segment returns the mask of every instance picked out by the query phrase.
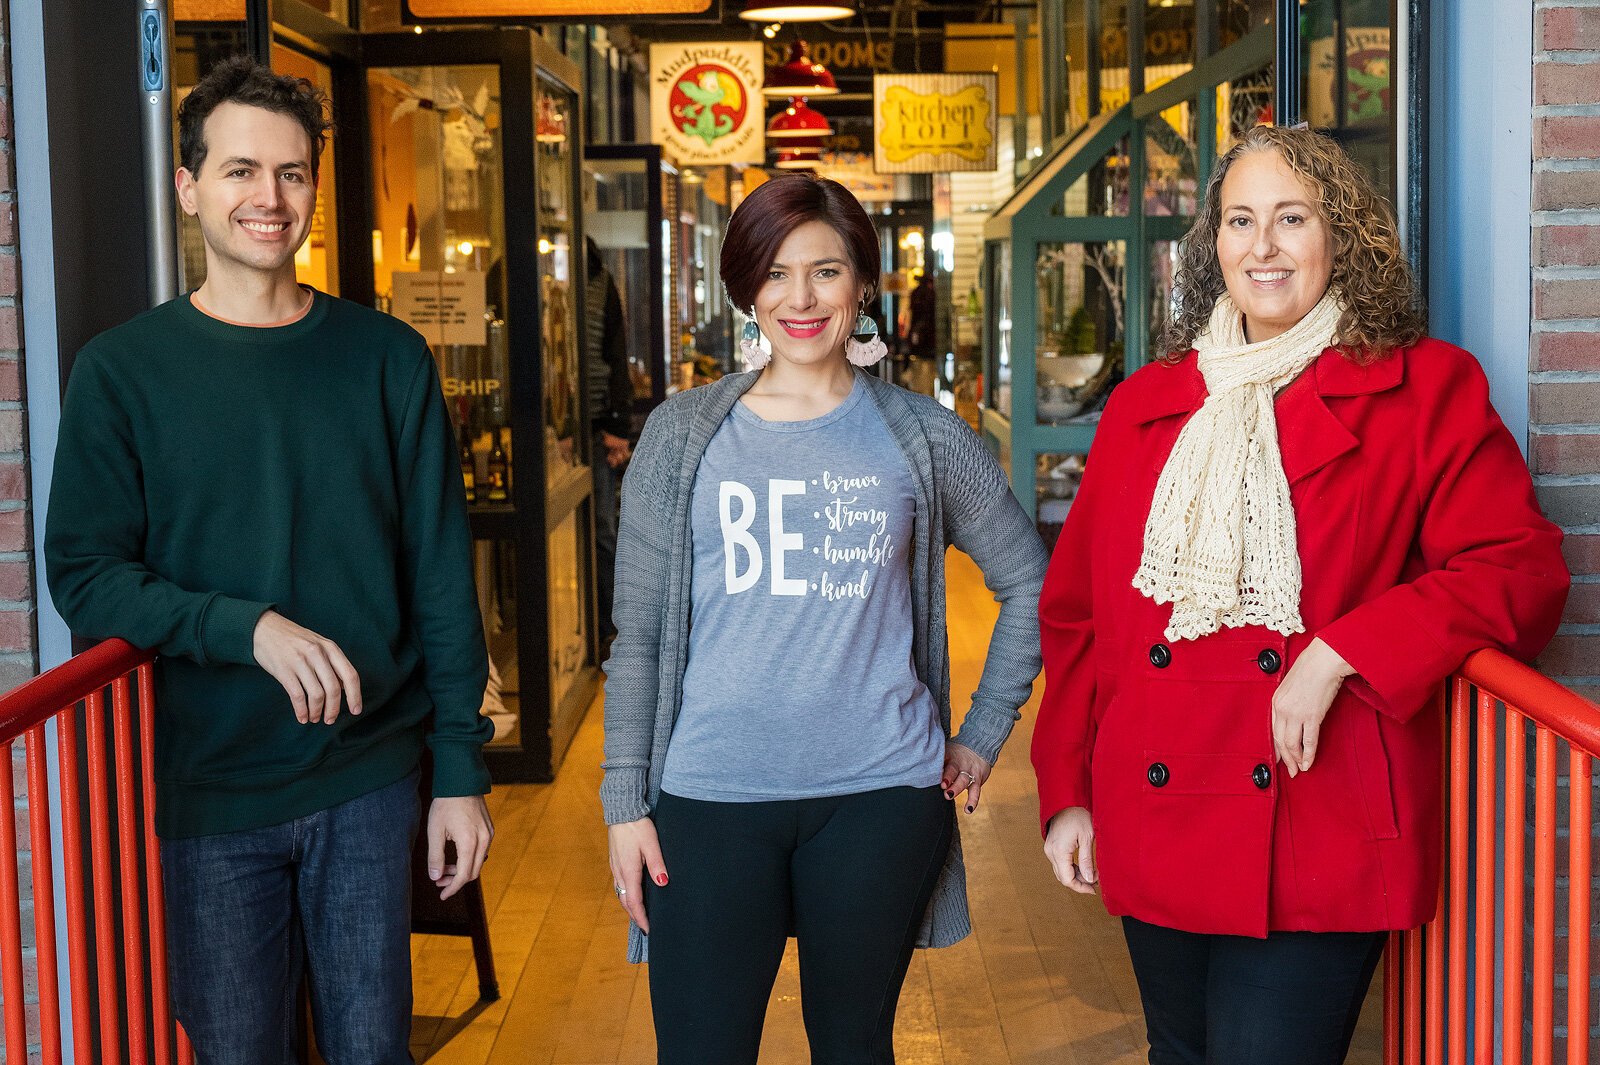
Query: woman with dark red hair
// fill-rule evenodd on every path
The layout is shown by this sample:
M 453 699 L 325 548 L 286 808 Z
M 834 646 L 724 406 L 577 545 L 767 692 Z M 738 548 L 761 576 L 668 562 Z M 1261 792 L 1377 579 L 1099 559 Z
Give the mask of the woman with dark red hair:
M 892 1063 L 894 1010 L 914 947 L 953 944 L 970 930 L 951 799 L 970 812 L 1040 668 L 1036 610 L 1047 554 L 994 459 L 955 414 L 863 371 L 884 354 L 866 310 L 880 272 L 878 238 L 863 208 L 839 183 L 789 175 L 758 186 L 731 216 L 720 268 L 730 300 L 751 317 L 742 346 L 751 370 L 673 397 L 649 417 L 624 484 L 616 569 L 615 640 L 607 666 L 604 804 L 615 890 L 631 920 L 630 958 L 648 961 L 660 1061 L 665 1065 L 754 1065 L 772 985 L 789 935 L 798 938 L 804 1017 L 815 1063 Z M 950 543 L 971 554 L 1001 605 L 984 672 L 958 735 L 951 739 L 944 558 Z

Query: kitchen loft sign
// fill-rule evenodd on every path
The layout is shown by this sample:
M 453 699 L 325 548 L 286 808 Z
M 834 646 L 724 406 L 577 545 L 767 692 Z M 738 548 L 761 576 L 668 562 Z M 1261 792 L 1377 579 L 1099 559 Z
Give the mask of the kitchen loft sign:
M 764 155 L 764 108 L 760 90 L 763 78 L 761 43 L 719 42 L 699 44 L 651 44 L 651 139 L 681 166 L 710 166 L 734 163 L 760 163 Z
M 880 75 L 874 76 L 875 168 L 879 173 L 924 173 L 958 171 L 994 171 L 997 167 L 997 77 L 993 73 Z

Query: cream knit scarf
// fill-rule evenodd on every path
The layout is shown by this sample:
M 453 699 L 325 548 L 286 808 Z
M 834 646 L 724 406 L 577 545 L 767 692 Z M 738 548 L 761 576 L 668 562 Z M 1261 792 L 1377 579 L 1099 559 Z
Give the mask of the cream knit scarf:
M 1241 313 L 1226 292 L 1219 297 L 1206 328 L 1197 339 L 1198 365 L 1209 395 L 1181 431 L 1161 473 L 1146 523 L 1142 559 L 1132 585 L 1158 604 L 1174 604 L 1165 636 L 1170 640 L 1193 639 L 1230 627 L 1261 625 L 1285 635 L 1304 631 L 1300 615 L 1301 569 L 1297 548 L 1295 517 L 1279 449 L 1274 406 L 1275 394 L 1306 369 L 1332 342 L 1343 306 L 1330 290 L 1300 322 L 1281 335 L 1257 344 L 1246 343 Z

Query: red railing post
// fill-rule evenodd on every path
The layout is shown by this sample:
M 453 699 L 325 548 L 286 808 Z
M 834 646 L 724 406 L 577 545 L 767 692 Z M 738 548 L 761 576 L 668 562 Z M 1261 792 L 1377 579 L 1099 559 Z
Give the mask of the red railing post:
M 12 754 L 12 744 L 8 741 L 0 745 L 0 849 L 0 985 L 3 989 L 6 1057 L 9 1062 L 27 1061 L 27 1036 L 24 1004 L 19 882 Z
M 153 656 L 117 639 L 103 643 L 0 697 L 0 786 L 12 790 L 0 813 L 0 983 L 3 987 L 6 1061 L 24 1062 L 36 1035 L 41 1065 L 60 1065 L 63 1057 L 49 766 L 46 751 L 46 724 L 54 719 L 57 735 L 66 953 L 74 1043 L 79 1061 L 116 1065 L 126 1032 L 134 1065 L 149 1065 L 144 979 L 145 945 L 164 942 L 159 932 L 146 937 L 142 898 L 160 898 L 159 863 L 151 863 L 146 885 L 139 885 L 140 856 L 154 846 L 153 825 L 137 816 L 141 782 L 148 800 L 153 763 L 146 748 L 141 765 L 134 757 L 128 675 L 140 671 L 142 710 L 154 707 L 149 668 Z M 38 990 L 38 1032 L 30 1033 L 24 999 L 21 936 L 19 848 L 12 747 L 19 737 L 24 739 Z M 104 688 L 112 687 L 119 851 L 112 852 Z M 122 897 L 120 945 L 114 904 L 113 862 L 119 871 Z M 157 1042 L 160 1065 L 170 1065 L 170 1038 Z M 78 706 L 85 712 L 86 742 L 80 746 Z M 99 976 L 98 1002 L 90 982 L 91 964 Z M 154 1005 L 158 1018 L 171 1018 L 164 1000 Z M 118 1000 L 119 974 L 125 978 L 128 1000 Z M 87 799 L 89 842 L 86 850 L 83 821 Z M 86 797 L 80 756 L 88 770 Z M 88 937 L 91 919 L 95 928 L 93 948 Z
M 25 741 L 35 922 L 36 955 L 40 1006 L 40 1045 L 43 1065 L 60 1065 L 62 1058 L 54 897 L 47 760 L 45 756 L 45 725 L 39 724 L 28 730 Z

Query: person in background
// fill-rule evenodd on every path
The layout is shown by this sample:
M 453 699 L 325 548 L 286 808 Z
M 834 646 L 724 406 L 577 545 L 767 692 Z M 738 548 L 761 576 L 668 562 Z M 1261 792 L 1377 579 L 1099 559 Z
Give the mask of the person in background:
M 1468 352 L 1426 336 L 1391 210 L 1337 143 L 1313 131 L 1255 127 L 1220 160 L 1181 256 L 1165 356 L 1113 390 L 1051 564 L 1040 609 L 1046 685 L 1033 742 L 1046 854 L 1061 882 L 1077 892 L 1099 892 L 1123 925 L 1144 1007 L 1152 1065 L 1332 1065 L 1343 1060 L 1388 931 L 1415 927 L 1434 916 L 1442 860 L 1440 682 L 1478 647 L 1532 657 L 1555 632 L 1569 585 L 1557 528 L 1541 516 L 1524 458 L 1492 406 L 1485 373 Z
M 971 813 L 1038 670 L 1036 606 L 1047 555 L 983 442 L 952 412 L 864 372 L 885 354 L 862 316 L 880 274 L 878 237 L 860 203 L 839 183 L 793 175 L 762 183 L 733 212 L 720 258 L 723 285 L 753 321 L 742 345 L 750 370 L 670 398 L 649 417 L 624 484 L 617 568 L 616 637 L 606 669 L 603 803 L 615 890 L 631 922 L 630 958 L 648 961 L 658 1052 L 662 1065 L 755 1065 L 773 980 L 791 933 L 798 939 L 803 1009 L 813 1060 L 834 1065 L 891 1064 L 896 1003 L 915 945 L 950 945 L 970 931 L 960 848 L 954 841 L 952 798 Z M 945 588 L 946 545 L 970 553 L 1001 605 L 982 678 L 959 732 L 951 739 Z
M 598 604 L 602 638 L 613 636 L 612 606 L 617 534 L 620 509 L 619 494 L 621 471 L 631 456 L 634 396 L 627 350 L 626 326 L 618 286 L 603 262 L 598 244 L 592 237 L 586 238 L 587 287 L 585 293 L 586 329 L 584 339 L 586 353 L 590 423 L 593 436 L 594 508 Z
M 933 276 L 925 271 L 920 276 L 910 296 L 910 324 L 908 334 L 909 353 L 913 359 L 934 359 L 937 354 L 937 289 Z
M 156 802 L 173 1007 L 204 1065 L 290 1060 L 304 944 L 317 1046 L 331 1063 L 390 1065 L 411 1061 L 410 889 L 420 758 L 431 750 L 434 777 L 426 830 L 428 873 L 446 898 L 478 876 L 492 835 L 481 747 L 492 726 L 478 714 L 488 666 L 473 584 L 463 479 L 434 360 L 423 338 L 402 321 L 297 284 L 293 257 L 313 224 L 320 153 L 329 128 L 322 92 L 240 56 L 216 65 L 180 105 L 178 199 L 204 233 L 207 274 L 202 286 L 92 340 L 76 358 L 65 397 L 44 544 L 53 601 L 75 634 L 156 649 Z

